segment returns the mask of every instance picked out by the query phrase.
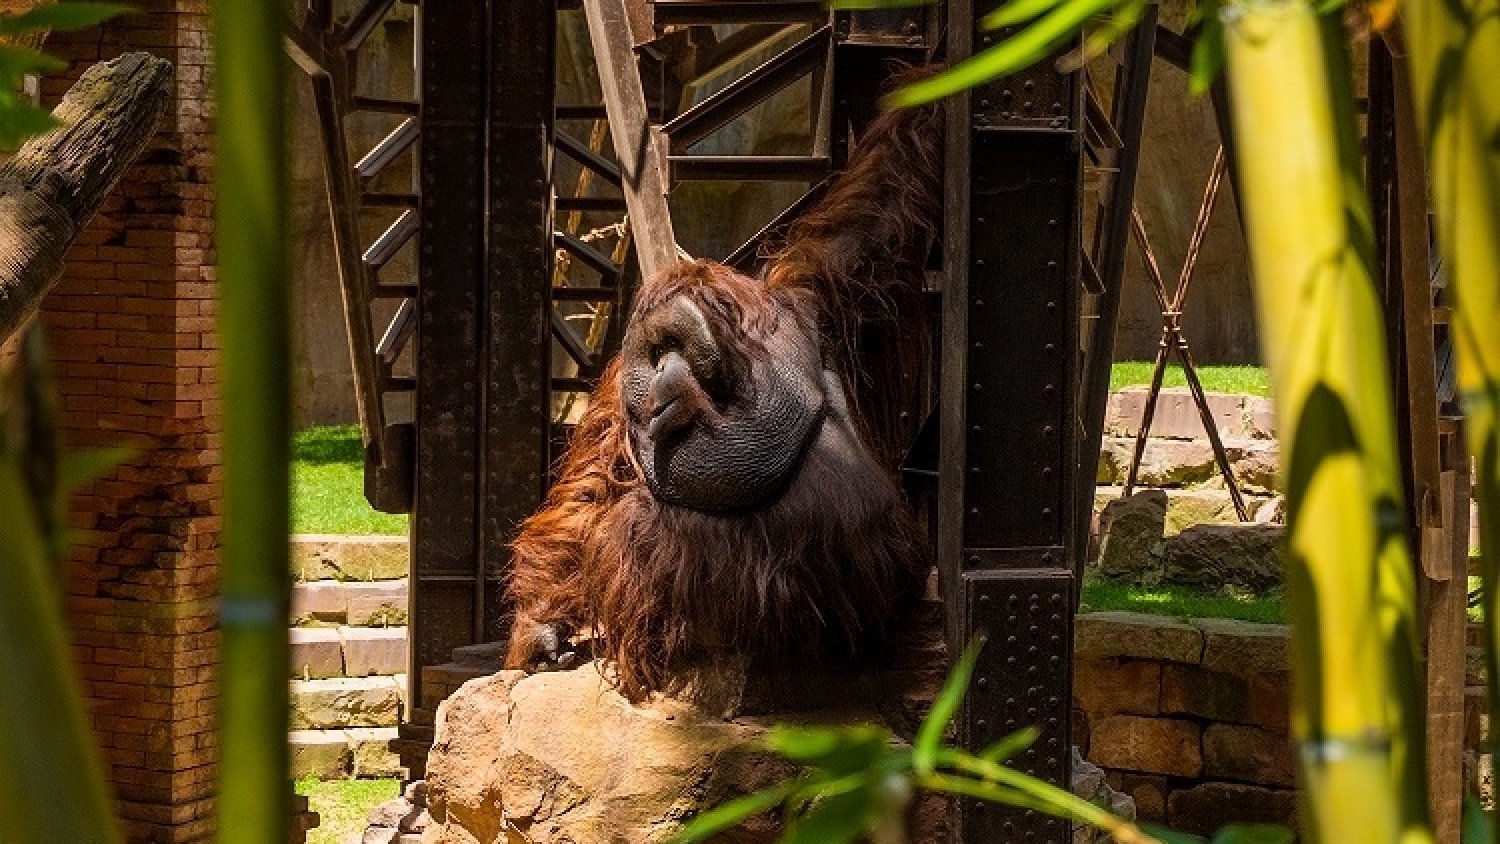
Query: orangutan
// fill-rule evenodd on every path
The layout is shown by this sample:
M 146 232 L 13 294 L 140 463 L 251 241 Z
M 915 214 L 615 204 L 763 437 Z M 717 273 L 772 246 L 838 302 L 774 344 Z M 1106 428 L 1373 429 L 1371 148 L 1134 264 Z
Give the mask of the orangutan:
M 927 335 L 920 290 L 941 210 L 941 117 L 936 107 L 889 113 L 875 120 L 825 197 L 794 224 L 758 279 L 710 261 L 685 261 L 646 281 L 637 295 L 619 355 L 605 370 L 562 459 L 560 475 L 542 510 L 525 522 L 515 543 L 509 594 L 515 612 L 507 665 L 526 668 L 562 657 L 571 636 L 587 636 L 617 687 L 631 699 L 676 687 L 691 664 L 716 653 L 733 652 L 771 663 L 869 654 L 924 581 L 930 564 L 922 534 L 895 480 L 900 408 L 911 405 L 893 374 L 923 366 Z

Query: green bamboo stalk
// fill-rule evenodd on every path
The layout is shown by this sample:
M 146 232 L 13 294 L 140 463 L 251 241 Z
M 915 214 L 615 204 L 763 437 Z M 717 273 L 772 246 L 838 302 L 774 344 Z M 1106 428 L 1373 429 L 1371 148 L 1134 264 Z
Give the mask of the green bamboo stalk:
M 1320 17 L 1304 0 L 1244 0 L 1223 9 L 1241 194 L 1265 358 L 1270 366 L 1281 434 L 1288 506 L 1287 601 L 1293 629 L 1293 731 L 1299 743 L 1305 832 L 1312 842 L 1430 842 L 1427 818 L 1413 572 L 1402 522 L 1402 491 L 1380 301 L 1373 279 L 1373 228 L 1361 179 L 1345 34 L 1337 16 Z
M 11 831 L 39 844 L 72 844 L 76 842 L 115 842 L 120 840 L 101 764 L 64 633 L 65 626 L 50 550 L 39 531 L 35 503 L 31 499 L 16 456 L 6 451 L 0 441 L 0 525 L 4 525 L 4 539 L 0 543 L 0 677 L 0 748 L 0 817 Z
M 221 360 L 224 404 L 225 506 L 223 585 L 221 611 L 219 841 L 264 844 L 287 840 L 290 808 L 287 738 L 289 569 L 288 565 L 289 301 L 286 219 L 287 199 L 282 5 L 274 2 L 213 2 L 217 79 L 217 246 L 219 259 Z
M 1480 510 L 1481 569 L 1486 637 L 1487 683 L 1492 725 L 1500 718 L 1500 16 L 1493 0 L 1409 0 L 1401 11 L 1428 161 L 1439 246 L 1445 261 L 1453 310 L 1451 329 L 1456 351 L 1467 442 L 1476 460 L 1475 490 Z M 1496 739 L 1492 728 L 1490 740 L 1493 753 Z

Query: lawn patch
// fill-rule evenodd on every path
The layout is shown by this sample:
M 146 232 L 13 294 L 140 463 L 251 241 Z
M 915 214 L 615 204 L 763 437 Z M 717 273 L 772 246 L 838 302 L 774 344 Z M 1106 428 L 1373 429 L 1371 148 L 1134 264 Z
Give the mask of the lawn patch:
M 295 782 L 296 794 L 308 796 L 311 809 L 320 815 L 320 825 L 309 832 L 307 844 L 345 844 L 349 841 L 359 841 L 368 823 L 368 812 L 379 804 L 399 796 L 402 790 L 399 779 L 352 779 L 322 780 L 307 778 Z
M 1269 371 L 1262 366 L 1238 365 L 1200 365 L 1195 368 L 1205 391 L 1266 397 L 1270 395 Z M 1154 363 L 1147 361 L 1119 361 L 1112 365 L 1110 389 L 1114 390 L 1134 386 L 1149 386 Z M 1186 387 L 1186 376 L 1178 363 L 1171 363 L 1165 371 L 1163 383 L 1164 387 Z
M 330 534 L 401 535 L 407 531 L 407 516 L 382 513 L 371 508 L 364 496 L 363 446 L 359 429 L 355 426 L 323 426 L 303 430 L 294 435 L 291 474 L 292 532 L 299 534 Z
M 1146 587 L 1124 584 L 1095 577 L 1085 578 L 1082 593 L 1082 603 L 1087 611 L 1131 611 L 1180 618 L 1225 618 L 1256 622 L 1280 623 L 1285 621 L 1285 605 L 1280 597 L 1212 595 L 1177 586 L 1156 586 Z

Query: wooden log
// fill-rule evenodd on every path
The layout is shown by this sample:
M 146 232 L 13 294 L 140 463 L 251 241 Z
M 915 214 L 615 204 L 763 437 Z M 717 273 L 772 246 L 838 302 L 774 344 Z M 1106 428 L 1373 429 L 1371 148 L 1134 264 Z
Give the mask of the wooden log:
M 172 64 L 145 53 L 132 53 L 88 68 L 52 113 L 62 125 L 28 141 L 0 170 L 0 344 L 30 316 L 61 274 L 66 251 L 122 175 L 145 149 L 167 108 L 171 94 Z

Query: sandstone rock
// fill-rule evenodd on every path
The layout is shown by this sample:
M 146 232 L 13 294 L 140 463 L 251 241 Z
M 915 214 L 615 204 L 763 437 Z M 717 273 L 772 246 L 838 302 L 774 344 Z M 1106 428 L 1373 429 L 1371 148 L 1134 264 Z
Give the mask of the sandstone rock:
M 1166 820 L 1166 803 L 1169 790 L 1169 782 L 1167 776 L 1126 772 L 1114 772 L 1111 776 L 1111 785 L 1131 797 L 1135 804 L 1137 817 L 1142 820 L 1156 822 Z
M 1269 624 L 1227 619 L 1204 619 L 1193 619 L 1193 624 L 1205 633 L 1205 645 L 1202 663 L 1205 668 L 1230 673 L 1249 674 L 1288 671 L 1290 666 L 1290 628 L 1283 624 Z
M 388 677 L 368 678 L 335 678 L 291 682 L 291 730 L 321 730 L 354 727 L 396 726 L 400 715 L 401 705 L 399 692 L 394 682 Z
M 405 626 L 408 616 L 408 579 L 343 584 L 347 605 L 347 624 L 354 626 L 383 627 Z
M 1161 389 L 1153 416 L 1151 436 L 1161 438 L 1194 439 L 1205 437 L 1200 415 L 1188 389 L 1184 387 L 1170 387 Z M 1253 423 L 1254 409 L 1267 400 L 1233 394 L 1208 392 L 1206 398 L 1222 438 L 1267 437 Z M 1134 438 L 1142 420 L 1148 388 L 1138 386 L 1125 388 L 1111 393 L 1106 413 L 1105 430 L 1109 435 Z
M 1206 440 L 1178 440 L 1149 437 L 1137 472 L 1137 482 L 1140 486 L 1151 487 L 1183 486 L 1203 482 L 1214 476 L 1217 470 L 1211 446 Z M 1134 454 L 1135 442 L 1133 438 L 1106 437 L 1101 444 L 1100 462 L 1096 480 L 1102 484 L 1124 484 L 1128 478 L 1130 464 Z
M 1123 713 L 1145 715 L 1157 714 L 1161 686 L 1162 666 L 1159 662 L 1143 660 L 1089 659 L 1077 661 L 1074 668 L 1074 696 L 1085 711 L 1095 718 Z
M 1271 399 L 1263 397 L 1248 397 L 1245 403 L 1245 411 L 1247 418 L 1247 435 L 1261 439 L 1276 439 L 1276 421 L 1273 403 Z
M 1291 787 L 1295 785 L 1296 771 L 1296 753 L 1289 737 L 1254 727 L 1223 724 L 1210 724 L 1205 728 L 1202 739 L 1205 777 L 1268 785 Z
M 1075 655 L 1079 658 L 1114 658 L 1119 657 L 1196 664 L 1202 660 L 1204 641 L 1203 632 L 1197 627 L 1161 616 L 1115 611 L 1083 613 L 1075 621 Z
M 1280 490 L 1279 475 L 1279 448 L 1275 440 L 1226 446 L 1236 480 L 1244 490 L 1267 492 Z
M 343 584 L 335 580 L 319 580 L 294 584 L 292 589 L 291 604 L 291 615 L 295 623 L 304 623 L 311 620 L 328 621 L 343 621 L 347 613 L 347 603 L 343 589 Z
M 1194 525 L 1206 523 L 1223 524 L 1236 524 L 1240 523 L 1231 498 L 1219 479 L 1215 478 L 1202 485 L 1189 488 L 1172 488 L 1161 490 L 1167 494 L 1167 505 L 1164 536 L 1171 537 Z M 1094 507 L 1100 512 L 1112 501 L 1121 497 L 1122 488 L 1118 486 L 1101 486 L 1096 489 Z M 1274 500 L 1270 497 L 1248 492 L 1243 497 L 1252 520 L 1268 504 Z
M 1090 758 L 1094 763 L 1109 768 L 1195 778 L 1202 771 L 1202 757 L 1199 725 L 1187 720 L 1119 715 L 1103 719 L 1094 726 L 1090 742 Z
M 353 677 L 360 677 L 368 675 L 392 675 L 406 671 L 408 666 L 408 642 L 406 627 L 380 628 L 341 627 L 339 631 L 343 648 L 346 675 Z
M 1101 546 L 1098 565 L 1099 574 L 1114 579 L 1138 580 L 1160 569 L 1167 504 L 1167 494 L 1160 490 L 1142 490 L 1127 498 L 1117 499 L 1106 505 L 1100 517 Z
M 1241 722 L 1248 720 L 1248 681 L 1242 676 L 1207 670 L 1199 666 L 1167 665 L 1163 667 L 1160 702 L 1161 712 L 1166 714 L 1187 715 L 1214 721 Z
M 1279 589 L 1283 583 L 1279 549 L 1284 529 L 1275 525 L 1205 525 L 1191 527 L 1164 541 L 1161 582 L 1196 588 L 1204 591 L 1241 590 L 1262 594 Z
M 605 685 L 595 664 L 572 670 L 532 675 L 509 671 L 467 682 L 439 708 L 427 782 L 431 822 L 422 837 L 424 844 L 469 844 L 522 839 L 537 844 L 579 844 L 663 841 L 672 835 L 686 818 L 734 797 L 772 784 L 796 773 L 788 764 L 767 754 L 757 743 L 771 724 L 788 720 L 787 714 L 746 715 L 739 710 L 740 700 L 769 698 L 749 691 L 755 684 L 731 668 L 705 681 L 694 694 L 695 702 L 661 696 L 635 706 Z M 817 723 L 880 723 L 883 702 L 905 692 L 872 679 L 863 684 L 844 682 L 866 706 L 798 712 L 796 720 Z M 778 831 L 772 817 L 755 818 L 735 833 L 735 842 L 773 841 Z M 816 707 L 818 683 L 796 681 L 785 685 L 802 693 L 809 707 Z M 930 829 L 912 836 L 916 842 L 938 841 Z
M 1269 823 L 1294 828 L 1296 805 L 1295 791 L 1287 789 L 1273 789 L 1260 786 L 1220 782 L 1205 782 L 1189 788 L 1173 792 L 1168 799 L 1168 822 L 1173 829 L 1196 834 L 1211 834 L 1223 826 L 1233 823 Z
M 1274 671 L 1253 675 L 1249 680 L 1248 709 L 1250 722 L 1274 731 L 1284 733 L 1290 729 L 1290 671 Z
M 364 581 L 389 580 L 408 576 L 410 567 L 409 539 L 403 536 L 353 536 L 308 534 L 292 536 L 290 551 L 293 576 L 298 582 L 330 579 L 344 581 Z
M 1165 535 L 1171 537 L 1199 524 L 1239 524 L 1239 517 L 1232 499 L 1219 482 L 1202 487 L 1184 490 L 1175 490 L 1169 493 L 1169 502 L 1165 530 Z M 1263 504 L 1264 500 L 1247 494 L 1244 498 L 1248 510 L 1253 516 Z
M 352 774 L 357 777 L 405 777 L 405 772 L 398 756 L 390 749 L 389 743 L 398 736 L 396 727 L 377 728 L 353 728 L 345 731 L 350 743 Z
M 337 677 L 344 675 L 343 650 L 337 630 L 332 628 L 294 628 L 289 631 L 290 637 L 290 663 L 293 676 L 307 679 Z
M 343 777 L 348 774 L 351 753 L 347 738 L 342 730 L 292 730 L 288 735 L 292 778 L 316 777 L 322 779 Z
M 1262 504 L 1255 512 L 1252 518 L 1256 524 L 1268 524 L 1285 525 L 1285 498 L 1278 494 Z

